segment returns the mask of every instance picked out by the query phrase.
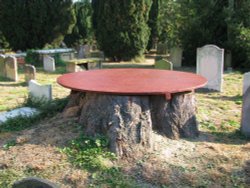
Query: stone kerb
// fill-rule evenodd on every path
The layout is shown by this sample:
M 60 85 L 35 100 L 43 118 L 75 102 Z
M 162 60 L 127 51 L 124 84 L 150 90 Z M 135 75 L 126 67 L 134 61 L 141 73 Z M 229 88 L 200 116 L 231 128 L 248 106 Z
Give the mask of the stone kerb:
M 2 77 L 6 77 L 5 63 L 5 56 L 0 54 L 0 76 Z
M 35 66 L 26 64 L 24 67 L 25 76 L 25 80 L 27 83 L 31 80 L 35 80 L 36 78 L 36 70 Z
M 28 87 L 29 93 L 29 97 L 30 95 L 31 99 L 35 99 L 36 101 L 36 99 L 40 101 L 42 100 L 43 101 L 47 101 L 52 100 L 52 86 L 50 85 L 42 85 L 38 83 L 34 80 L 30 80 L 29 83 Z
M 250 115 L 249 117 L 250 111 L 250 72 L 249 72 L 245 74 L 244 73 L 243 88 L 243 104 L 242 109 L 241 126 L 241 131 L 246 137 L 250 138 Z
M 170 60 L 173 64 L 174 67 L 181 67 L 182 65 L 182 59 L 183 49 L 179 47 L 174 47 L 170 49 Z
M 43 58 L 43 62 L 44 70 L 48 72 L 54 72 L 56 70 L 55 65 L 55 59 L 52 57 L 48 55 L 44 55 Z
M 206 45 L 200 48 L 197 48 L 197 74 L 199 74 L 205 77 L 208 81 L 207 85 L 203 88 L 206 88 L 210 90 L 221 91 L 222 91 L 223 79 L 224 56 L 224 49 L 220 49 L 220 48 L 214 45 Z
M 5 58 L 5 63 L 6 77 L 14 81 L 18 81 L 18 70 L 17 61 L 15 57 L 9 56 Z

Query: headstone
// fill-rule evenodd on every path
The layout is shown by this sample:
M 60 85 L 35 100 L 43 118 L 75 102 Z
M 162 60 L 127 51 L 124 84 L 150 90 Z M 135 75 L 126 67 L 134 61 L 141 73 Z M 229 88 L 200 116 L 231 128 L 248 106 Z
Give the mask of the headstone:
M 35 80 L 36 74 L 36 70 L 35 66 L 26 64 L 24 67 L 25 77 L 25 81 L 28 82 L 31 80 Z
M 249 72 L 245 74 L 244 73 L 243 96 L 243 101 L 242 112 L 241 127 L 241 131 L 245 136 L 250 138 L 250 105 L 250 72 Z
M 44 55 L 43 58 L 43 62 L 44 70 L 48 72 L 54 72 L 56 70 L 55 67 L 55 62 L 54 58 L 48 55 Z
M 170 60 L 173 64 L 174 67 L 181 67 L 182 65 L 182 58 L 183 50 L 179 47 L 173 47 L 175 48 L 171 48 L 170 51 Z
M 15 57 L 9 56 L 5 58 L 5 63 L 6 77 L 14 81 L 18 81 L 18 70 L 17 61 Z
M 167 55 L 168 52 L 167 45 L 166 43 L 158 43 L 157 46 L 157 54 L 166 55 Z
M 35 99 L 47 101 L 52 100 L 52 86 L 50 85 L 41 85 L 34 80 L 30 80 L 29 82 L 28 91 L 29 89 L 29 94 L 31 97 L 31 99 Z
M 173 65 L 170 61 L 163 59 L 156 61 L 155 64 L 155 68 L 158 69 L 169 70 L 173 70 Z
M 244 74 L 243 83 L 243 96 L 246 91 L 250 86 L 250 72 Z
M 2 77 L 6 77 L 5 63 L 5 56 L 0 54 L 0 76 Z
M 4 112 L 0 113 L 0 124 L 3 123 L 9 119 L 14 118 L 20 116 L 30 117 L 39 113 L 39 111 L 37 109 L 28 107 L 21 107 L 23 108 L 19 108 L 6 112 Z
M 86 45 L 81 45 L 79 46 L 78 57 L 79 59 L 83 58 L 87 58 L 90 57 L 91 53 L 90 54 L 91 47 L 89 45 L 85 44 Z
M 28 177 L 30 178 L 26 178 L 20 181 L 17 181 L 13 184 L 12 188 L 58 188 L 60 187 L 55 184 L 47 180 L 39 178 L 33 177 Z
M 224 56 L 224 49 L 220 49 L 220 48 L 214 45 L 206 45 L 202 47 L 197 49 L 197 74 L 199 74 L 205 77 L 208 81 L 207 85 L 204 88 L 217 91 L 222 91 L 223 77 Z

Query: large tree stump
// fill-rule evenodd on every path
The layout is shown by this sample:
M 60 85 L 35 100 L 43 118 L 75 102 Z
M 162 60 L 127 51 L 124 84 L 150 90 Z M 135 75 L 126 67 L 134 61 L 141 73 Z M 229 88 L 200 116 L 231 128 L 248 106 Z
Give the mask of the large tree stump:
M 197 122 L 195 116 L 195 103 L 194 94 L 191 92 L 173 94 L 171 100 L 166 100 L 165 96 L 133 96 L 113 95 L 97 93 L 91 93 L 71 92 L 70 100 L 64 112 L 70 111 L 71 108 L 75 113 L 75 115 L 79 115 L 79 120 L 83 127 L 85 134 L 91 136 L 98 134 L 106 135 L 110 141 L 110 150 L 120 156 L 128 156 L 138 151 L 142 151 L 146 149 L 151 149 L 153 141 L 152 134 L 152 128 L 164 135 L 172 139 L 178 139 L 182 137 L 186 137 L 193 138 L 198 136 Z

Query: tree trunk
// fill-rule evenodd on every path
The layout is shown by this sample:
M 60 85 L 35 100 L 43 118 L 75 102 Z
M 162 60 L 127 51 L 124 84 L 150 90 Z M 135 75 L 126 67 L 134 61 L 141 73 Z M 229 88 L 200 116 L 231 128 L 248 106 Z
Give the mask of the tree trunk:
M 70 100 L 63 113 L 67 116 L 67 112 L 73 111 L 75 113 L 68 113 L 71 115 L 79 116 L 79 121 L 83 126 L 85 135 L 93 136 L 97 134 L 101 134 L 107 136 L 110 142 L 110 150 L 120 156 L 128 156 L 133 155 L 138 152 L 152 149 L 153 140 L 152 135 L 152 128 L 153 128 L 160 133 L 172 139 L 178 139 L 182 137 L 186 137 L 193 138 L 198 136 L 197 122 L 195 116 L 195 102 L 193 93 L 179 93 L 172 95 L 171 100 L 166 100 L 165 96 L 132 96 L 112 95 L 96 93 L 91 93 L 71 92 Z

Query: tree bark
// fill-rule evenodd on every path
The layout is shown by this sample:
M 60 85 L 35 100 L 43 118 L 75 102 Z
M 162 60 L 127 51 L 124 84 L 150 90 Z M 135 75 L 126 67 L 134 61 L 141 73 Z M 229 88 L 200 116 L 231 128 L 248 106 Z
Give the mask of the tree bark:
M 120 157 L 133 155 L 137 152 L 148 150 L 151 150 L 153 145 L 152 130 L 153 129 L 166 136 L 172 139 L 178 139 L 184 137 L 193 138 L 198 136 L 198 132 L 197 123 L 195 115 L 195 99 L 193 93 L 181 93 L 173 94 L 171 100 L 166 100 L 165 96 L 132 96 L 112 95 L 96 93 L 91 93 L 71 92 L 70 100 L 64 112 L 71 111 L 68 109 L 77 109 L 74 116 L 79 116 L 79 120 L 83 127 L 85 135 L 94 136 L 100 134 L 107 136 L 110 142 L 110 150 L 115 153 Z

